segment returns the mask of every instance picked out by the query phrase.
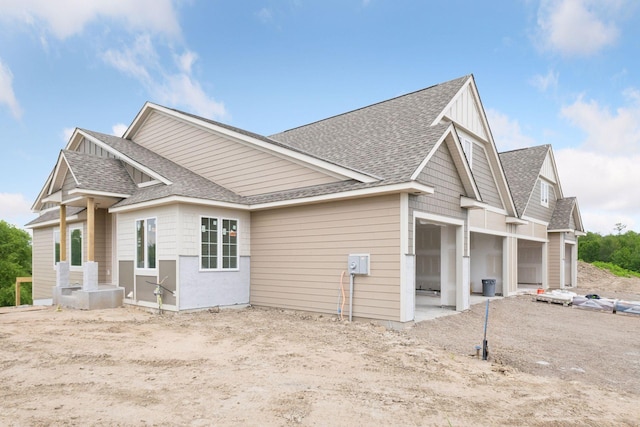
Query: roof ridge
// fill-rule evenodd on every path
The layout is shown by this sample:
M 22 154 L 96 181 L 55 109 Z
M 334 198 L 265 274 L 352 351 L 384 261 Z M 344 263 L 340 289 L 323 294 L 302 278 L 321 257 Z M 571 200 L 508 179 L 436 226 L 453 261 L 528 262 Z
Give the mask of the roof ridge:
M 409 92 L 390 98 L 357 108 L 338 114 L 331 116 L 302 125 L 279 132 L 268 137 L 270 138 L 278 134 L 282 134 L 320 123 L 330 120 L 369 108 L 379 105 L 405 97 L 413 95 L 417 93 L 429 90 L 434 88 L 440 86 L 452 83 L 452 82 L 464 79 L 465 80 L 472 76 L 472 74 L 468 74 L 448 81 L 439 83 L 420 89 Z

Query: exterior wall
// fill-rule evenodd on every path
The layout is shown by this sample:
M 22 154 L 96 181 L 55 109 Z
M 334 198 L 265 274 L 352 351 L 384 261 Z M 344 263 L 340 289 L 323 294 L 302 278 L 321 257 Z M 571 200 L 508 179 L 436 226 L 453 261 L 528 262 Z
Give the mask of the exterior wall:
M 471 231 L 494 232 L 505 234 L 507 231 L 506 214 L 495 212 L 483 209 L 473 209 L 469 211 L 469 226 Z
M 370 254 L 370 276 L 355 276 L 353 307 L 353 316 L 399 321 L 401 317 L 401 299 L 400 278 L 401 274 L 400 195 L 382 196 L 253 212 L 251 216 L 252 231 L 251 264 L 251 304 L 336 314 L 341 273 L 347 270 L 347 259 L 349 254 Z M 349 295 L 349 276 L 344 276 L 344 291 Z M 343 314 L 348 315 L 348 300 Z
M 53 237 L 54 227 L 48 227 L 46 228 L 39 228 L 33 229 L 32 270 L 32 296 L 34 301 L 39 300 L 49 300 L 53 298 L 52 287 L 56 285 L 56 272 L 54 266 L 54 248 Z
M 563 265 L 564 259 L 564 245 L 562 233 L 549 233 L 548 256 L 548 283 L 550 288 L 560 288 L 562 283 L 562 274 L 564 269 Z
M 338 179 L 289 160 L 261 150 L 246 144 L 215 133 L 157 112 L 152 112 L 135 136 L 135 142 L 175 162 L 180 165 L 241 195 L 254 195 L 339 181 Z
M 434 195 L 409 195 L 409 209 L 407 221 L 409 222 L 409 248 L 414 248 L 413 238 L 414 234 L 414 210 L 461 220 L 466 219 L 466 211 L 460 207 L 460 197 L 465 191 L 447 146 L 442 144 L 417 179 L 418 181 L 434 187 L 435 191 Z
M 242 211 L 213 207 L 209 207 L 194 205 L 180 204 L 179 209 L 180 217 L 178 235 L 180 236 L 179 245 L 177 249 L 177 254 L 181 256 L 199 256 L 200 252 L 200 217 L 204 216 L 225 218 L 238 220 L 239 256 L 250 256 L 251 252 L 251 217 L 249 211 Z
M 549 193 L 549 200 L 548 207 L 543 207 L 540 201 L 541 200 L 540 179 L 538 179 L 533 190 L 531 197 L 523 215 L 524 216 L 543 221 L 548 223 L 551 219 L 556 203 L 556 195 L 554 186 L 550 184 Z
M 487 234 L 477 233 L 471 232 L 470 280 L 471 291 L 475 293 L 482 293 L 483 290 L 482 279 L 496 279 L 496 293 L 503 294 L 503 241 L 504 237 Z
M 477 144 L 474 144 L 473 155 L 473 166 L 472 171 L 483 201 L 491 206 L 502 209 L 504 208 L 503 204 L 498 191 L 493 172 L 488 162 L 486 150 L 481 146 Z
M 453 121 L 457 122 L 470 131 L 486 140 L 487 136 L 479 111 L 475 98 L 469 84 L 460 94 L 460 95 L 450 107 L 446 114 Z
M 181 310 L 196 309 L 223 305 L 244 304 L 249 302 L 250 235 L 251 231 L 250 214 L 246 212 L 198 205 L 177 204 L 155 208 L 117 214 L 117 233 L 119 244 L 117 251 L 118 262 L 122 266 L 127 266 L 126 277 L 122 276 L 122 271 L 119 278 L 128 282 L 122 284 L 126 289 L 125 296 L 134 291 L 134 298 L 129 298 L 130 302 L 151 306 L 156 302 L 152 293 L 153 286 L 145 282 L 160 280 L 166 275 L 173 284 L 166 287 L 178 290 L 178 300 L 167 294 L 163 301 L 167 309 Z M 239 246 L 239 266 L 238 270 L 200 271 L 200 230 L 201 216 L 206 216 L 238 220 Z M 135 267 L 135 224 L 138 219 L 157 218 L 157 269 L 139 269 Z M 168 265 L 174 265 L 173 269 L 165 268 L 173 274 L 167 274 L 161 270 Z

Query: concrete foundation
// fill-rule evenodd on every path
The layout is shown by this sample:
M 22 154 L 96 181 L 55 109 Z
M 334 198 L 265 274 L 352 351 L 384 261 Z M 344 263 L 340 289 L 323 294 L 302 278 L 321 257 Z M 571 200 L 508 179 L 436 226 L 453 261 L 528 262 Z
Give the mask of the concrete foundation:
M 98 280 L 98 263 L 93 261 L 88 261 L 83 264 L 83 291 L 95 291 L 99 289 Z
M 69 263 L 65 261 L 61 261 L 56 264 L 56 286 L 61 287 L 68 286 L 69 282 Z
M 79 286 L 67 286 L 61 287 L 57 286 L 53 288 L 53 304 L 75 309 L 90 310 L 122 307 L 123 303 L 124 295 L 124 288 L 110 285 L 99 285 L 97 289 L 88 291 Z

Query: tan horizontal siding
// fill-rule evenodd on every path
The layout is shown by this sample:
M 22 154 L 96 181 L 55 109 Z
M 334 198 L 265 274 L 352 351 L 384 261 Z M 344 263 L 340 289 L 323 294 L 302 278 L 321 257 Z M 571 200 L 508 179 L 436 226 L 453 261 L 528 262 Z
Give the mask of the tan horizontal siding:
M 39 228 L 33 230 L 32 269 L 32 295 L 33 299 L 51 299 L 53 296 L 51 287 L 55 286 L 56 274 L 54 267 L 54 257 L 53 230 L 52 226 L 47 228 Z
M 153 112 L 135 136 L 136 142 L 184 167 L 241 195 L 251 195 L 335 182 L 339 179 L 252 146 L 160 113 Z
M 360 317 L 398 320 L 400 313 L 400 195 L 385 196 L 314 205 L 253 212 L 251 219 L 252 234 L 251 253 L 251 304 L 329 313 L 336 313 L 340 286 L 340 274 L 347 269 L 347 256 L 352 253 L 370 253 L 370 276 L 355 276 L 353 316 Z M 344 288 L 347 295 L 349 291 L 349 275 L 344 275 Z

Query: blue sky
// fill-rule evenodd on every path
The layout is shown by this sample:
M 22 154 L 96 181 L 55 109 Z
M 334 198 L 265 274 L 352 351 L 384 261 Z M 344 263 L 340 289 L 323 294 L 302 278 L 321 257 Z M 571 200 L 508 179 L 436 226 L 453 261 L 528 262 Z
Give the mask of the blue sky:
M 120 135 L 147 100 L 267 135 L 473 73 L 499 151 L 552 143 L 565 196 L 577 196 L 587 230 L 609 234 L 619 222 L 629 230 L 640 231 L 640 6 L 635 0 L 392 1 L 388 0 L 248 0 L 240 2 L 216 0 L 0 0 L 0 121 L 3 158 L 0 169 L 0 218 L 20 226 L 32 219 L 31 206 L 75 127 Z

